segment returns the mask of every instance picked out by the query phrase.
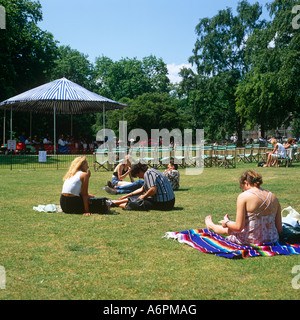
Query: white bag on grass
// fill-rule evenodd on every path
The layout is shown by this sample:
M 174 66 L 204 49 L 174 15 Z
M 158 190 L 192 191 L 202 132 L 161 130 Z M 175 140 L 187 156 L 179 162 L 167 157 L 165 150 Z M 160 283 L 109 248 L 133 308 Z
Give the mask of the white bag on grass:
M 294 209 L 290 206 L 288 207 L 283 209 L 281 213 L 282 213 L 282 222 L 290 225 L 294 227 L 299 226 L 300 224 L 300 214 Z M 289 212 L 288 213 L 284 218 L 283 213 L 285 211 Z
M 59 206 L 57 206 L 54 204 L 49 204 L 45 205 L 38 205 L 37 207 L 33 207 L 33 210 L 40 212 L 57 212 L 55 213 L 59 212 Z

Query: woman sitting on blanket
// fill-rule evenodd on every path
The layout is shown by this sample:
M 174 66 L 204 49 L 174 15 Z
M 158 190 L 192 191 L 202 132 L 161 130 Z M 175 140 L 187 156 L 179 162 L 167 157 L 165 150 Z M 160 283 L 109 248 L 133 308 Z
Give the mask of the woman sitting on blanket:
M 207 216 L 205 219 L 206 226 L 217 234 L 228 235 L 225 239 L 239 245 L 261 245 L 261 244 L 277 242 L 279 239 L 279 235 L 282 231 L 281 208 L 278 200 L 274 194 L 260 187 L 263 183 L 261 175 L 251 170 L 248 170 L 240 176 L 240 188 L 244 191 L 237 197 L 237 204 L 236 221 L 231 221 L 228 214 L 225 215 L 221 225 L 214 224 L 211 216 Z

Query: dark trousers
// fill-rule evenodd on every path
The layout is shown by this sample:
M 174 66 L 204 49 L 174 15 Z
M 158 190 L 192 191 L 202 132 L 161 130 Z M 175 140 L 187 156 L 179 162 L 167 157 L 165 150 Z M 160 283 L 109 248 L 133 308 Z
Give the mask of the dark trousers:
M 126 210 L 149 211 L 147 210 L 158 210 L 165 211 L 172 210 L 174 206 L 175 202 L 175 198 L 169 201 L 163 202 L 158 202 L 154 201 L 150 198 L 144 199 L 137 199 L 137 197 L 129 197 L 128 200 L 126 207 Z
M 78 214 L 82 214 L 85 213 L 83 200 L 81 196 L 69 197 L 62 195 L 61 194 L 60 201 L 60 205 L 63 212 L 68 213 Z

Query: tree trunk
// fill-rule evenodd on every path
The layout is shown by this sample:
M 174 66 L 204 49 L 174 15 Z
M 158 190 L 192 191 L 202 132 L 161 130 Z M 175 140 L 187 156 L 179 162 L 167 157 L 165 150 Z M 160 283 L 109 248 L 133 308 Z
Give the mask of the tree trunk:
M 237 147 L 241 147 L 243 143 L 242 141 L 243 137 L 242 135 L 243 131 L 243 124 L 241 119 L 238 115 L 237 117 L 236 126 L 238 139 L 237 142 Z

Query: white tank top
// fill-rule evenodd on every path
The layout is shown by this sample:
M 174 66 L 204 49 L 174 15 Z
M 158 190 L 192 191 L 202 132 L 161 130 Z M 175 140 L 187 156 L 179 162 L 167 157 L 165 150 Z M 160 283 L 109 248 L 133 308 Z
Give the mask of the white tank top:
M 75 175 L 65 180 L 64 185 L 63 183 L 62 193 L 71 194 L 76 196 L 80 196 L 81 189 L 82 185 L 82 183 L 80 179 L 80 174 L 81 176 L 82 171 L 78 171 Z
M 278 154 L 283 157 L 287 156 L 286 155 L 286 150 L 282 144 L 281 143 L 277 143 L 278 146 L 277 153 Z

